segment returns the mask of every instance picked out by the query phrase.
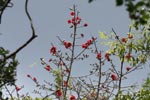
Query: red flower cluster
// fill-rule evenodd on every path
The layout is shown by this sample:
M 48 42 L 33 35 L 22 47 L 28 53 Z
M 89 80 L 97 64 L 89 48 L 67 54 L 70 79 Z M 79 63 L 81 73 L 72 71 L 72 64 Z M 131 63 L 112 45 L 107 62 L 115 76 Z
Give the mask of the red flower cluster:
M 76 25 L 80 24 L 81 20 L 81 18 L 77 16 L 76 19 L 73 15 L 73 18 L 68 20 L 68 24 L 71 24 Z
M 62 91 L 60 90 L 56 90 L 55 93 L 58 97 L 62 96 Z
M 70 98 L 70 100 L 76 100 L 76 97 L 73 95 L 71 95 Z
M 76 16 L 76 14 L 73 10 L 71 13 L 70 11 L 70 14 L 72 18 L 67 21 L 69 25 L 70 24 L 76 26 L 79 24 L 80 24 L 81 20 L 82 19 L 78 16 Z M 86 27 L 89 25 L 86 23 L 84 23 L 83 26 Z
M 87 40 L 85 43 L 82 44 L 82 48 L 86 49 L 92 44 L 94 40 L 92 39 Z
M 52 68 L 48 65 L 44 68 L 48 71 L 52 70 L 50 69 Z
M 50 49 L 50 53 L 54 55 L 56 54 L 56 47 L 54 46 L 53 45 Z
M 112 73 L 111 76 L 112 80 L 117 80 L 117 78 L 116 74 Z
M 65 47 L 65 48 L 69 48 L 73 45 L 72 44 L 71 42 L 63 41 L 63 43 Z

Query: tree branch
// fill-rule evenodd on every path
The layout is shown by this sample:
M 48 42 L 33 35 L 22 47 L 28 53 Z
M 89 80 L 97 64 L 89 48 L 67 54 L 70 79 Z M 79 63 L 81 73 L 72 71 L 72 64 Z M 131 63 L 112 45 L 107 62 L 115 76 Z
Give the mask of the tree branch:
M 15 55 L 19 52 L 24 48 L 38 36 L 35 34 L 35 29 L 33 23 L 32 24 L 32 19 L 28 11 L 28 0 L 26 0 L 25 5 L 25 12 L 30 22 L 30 26 L 32 31 L 32 35 L 26 42 L 13 52 L 4 58 L 7 59 L 8 59 Z

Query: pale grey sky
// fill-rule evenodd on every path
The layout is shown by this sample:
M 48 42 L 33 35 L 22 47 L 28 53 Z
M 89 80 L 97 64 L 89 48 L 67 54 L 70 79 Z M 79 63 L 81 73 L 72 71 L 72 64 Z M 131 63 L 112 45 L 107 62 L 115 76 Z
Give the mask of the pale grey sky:
M 74 4 L 77 5 L 77 9 L 79 9 L 80 13 L 80 15 L 83 19 L 83 21 L 88 22 L 89 25 L 88 28 L 82 29 L 80 31 L 90 35 L 91 34 L 95 36 L 99 36 L 98 32 L 101 31 L 105 31 L 106 33 L 110 33 L 112 28 L 114 28 L 116 32 L 120 35 L 125 35 L 128 31 L 128 27 L 130 23 L 130 21 L 128 17 L 128 13 L 125 11 L 125 7 L 117 7 L 115 6 L 115 2 L 112 0 L 97 0 L 89 5 L 86 0 L 30 0 L 29 3 L 29 11 L 30 11 L 38 38 L 37 38 L 17 55 L 17 59 L 18 59 L 20 63 L 17 69 L 17 79 L 18 77 L 17 85 L 20 86 L 24 85 L 25 87 L 21 92 L 21 93 L 25 93 L 33 90 L 34 88 L 34 84 L 31 80 L 26 77 L 27 73 L 38 78 L 38 80 L 50 79 L 40 63 L 40 58 L 43 57 L 48 60 L 50 56 L 49 50 L 52 42 L 55 43 L 59 42 L 56 36 L 60 36 L 63 38 L 69 38 L 67 37 L 66 37 L 70 32 L 71 31 L 67 23 L 67 21 L 69 17 L 69 12 L 70 14 L 69 8 L 73 6 Z M 0 26 L 0 33 L 2 33 L 2 35 L 0 35 L 0 45 L 8 49 L 12 52 L 13 51 L 27 40 L 31 35 L 31 31 L 30 27 L 29 22 L 26 15 L 25 14 L 24 8 L 25 0 L 12 0 L 12 1 L 15 5 L 11 8 L 7 8 L 7 9 L 4 13 L 2 19 L 2 23 Z M 145 77 L 145 73 L 141 71 L 138 75 L 141 79 Z M 138 74 L 134 74 L 130 76 L 132 81 L 137 81 L 137 76 L 136 78 L 132 78 L 133 77 L 134 77 Z M 82 65 L 80 66 L 84 66 L 86 65 Z M 83 71 L 82 67 L 80 67 Z

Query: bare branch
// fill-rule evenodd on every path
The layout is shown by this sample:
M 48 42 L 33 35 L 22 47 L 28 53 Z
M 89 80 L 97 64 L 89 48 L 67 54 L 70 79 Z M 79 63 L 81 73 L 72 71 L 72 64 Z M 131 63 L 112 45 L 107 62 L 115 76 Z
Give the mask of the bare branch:
M 30 22 L 32 32 L 32 36 L 22 45 L 17 49 L 15 50 L 17 51 L 15 51 L 9 55 L 8 56 L 7 55 L 5 59 L 8 59 L 12 57 L 13 56 L 14 56 L 24 48 L 36 38 L 37 36 L 35 33 L 35 29 L 32 22 L 32 19 L 28 11 L 28 0 L 26 0 L 25 5 L 25 12 Z

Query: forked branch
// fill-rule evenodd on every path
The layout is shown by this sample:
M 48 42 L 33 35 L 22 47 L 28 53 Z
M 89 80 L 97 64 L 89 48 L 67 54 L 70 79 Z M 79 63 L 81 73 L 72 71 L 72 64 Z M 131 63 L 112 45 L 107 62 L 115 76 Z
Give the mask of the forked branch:
M 32 35 L 26 42 L 13 52 L 7 56 L 6 55 L 5 60 L 10 58 L 14 56 L 24 48 L 36 38 L 37 36 L 35 33 L 35 29 L 33 24 L 32 19 L 28 11 L 28 0 L 26 0 L 25 5 L 25 12 L 30 22 L 30 26 L 32 31 Z

